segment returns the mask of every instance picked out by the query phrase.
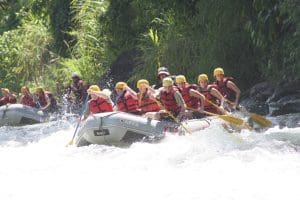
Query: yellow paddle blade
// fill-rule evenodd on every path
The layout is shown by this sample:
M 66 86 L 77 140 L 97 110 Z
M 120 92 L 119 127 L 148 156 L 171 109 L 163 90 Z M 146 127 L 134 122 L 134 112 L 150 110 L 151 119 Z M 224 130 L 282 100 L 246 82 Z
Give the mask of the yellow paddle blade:
M 244 124 L 244 121 L 241 119 L 240 118 L 228 115 L 217 115 L 217 116 L 225 121 L 226 121 L 235 125 L 236 125 L 240 126 Z
M 206 111 L 202 111 L 203 114 L 204 112 L 204 114 L 212 116 L 216 116 L 222 119 L 223 120 L 235 125 L 240 126 L 245 125 L 244 120 L 240 118 L 230 115 L 220 115 Z
M 264 117 L 264 116 L 259 115 L 255 113 L 250 113 L 250 116 L 253 121 L 260 125 L 264 127 L 270 127 L 272 126 L 272 122 Z
M 67 147 L 71 145 L 73 145 L 73 139 L 65 146 Z

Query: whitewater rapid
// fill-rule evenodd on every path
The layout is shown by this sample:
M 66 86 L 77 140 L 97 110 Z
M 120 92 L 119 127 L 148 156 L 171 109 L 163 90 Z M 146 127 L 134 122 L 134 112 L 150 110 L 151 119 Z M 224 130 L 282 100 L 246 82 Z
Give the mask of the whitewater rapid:
M 58 199 L 121 200 L 125 199 L 136 200 L 224 200 L 278 200 L 286 199 L 293 200 L 299 199 L 300 193 L 298 186 L 300 175 L 300 127 L 290 128 L 280 128 L 276 126 L 262 133 L 243 131 L 239 133 L 230 134 L 219 127 L 212 127 L 203 131 L 184 136 L 168 135 L 161 141 L 157 143 L 145 143 L 137 142 L 128 147 L 122 148 L 110 146 L 94 145 L 83 147 L 66 146 L 72 137 L 75 125 L 65 120 L 20 127 L 0 127 L 0 199 L 5 200 L 12 199 L 49 200 Z

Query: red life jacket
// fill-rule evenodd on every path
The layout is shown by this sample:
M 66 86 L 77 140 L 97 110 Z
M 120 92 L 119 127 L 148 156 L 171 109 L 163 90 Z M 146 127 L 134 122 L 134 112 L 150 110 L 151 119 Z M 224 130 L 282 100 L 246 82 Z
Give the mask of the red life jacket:
M 223 81 L 215 81 L 214 84 L 218 87 L 216 87 L 219 92 L 227 99 L 234 102 L 235 100 L 235 96 L 236 96 L 234 91 L 227 87 L 227 83 L 228 81 L 232 81 L 235 80 L 231 77 L 225 77 L 224 76 Z
M 211 89 L 217 87 L 214 85 L 208 85 L 206 89 L 204 89 L 200 87 L 198 91 L 204 95 L 206 99 L 210 101 L 216 105 L 218 105 L 217 98 L 212 95 L 211 96 L 211 92 L 210 94 Z M 204 101 L 204 110 L 209 111 L 207 112 L 218 113 L 218 111 L 216 107 L 215 107 L 207 101 Z
M 17 102 L 17 101 L 15 97 L 7 97 L 5 96 L 1 98 L 0 101 L 0 106 L 8 104 L 8 103 L 13 104 Z
M 102 97 L 98 97 L 95 101 L 94 99 L 89 100 L 88 104 L 90 109 L 91 113 L 95 114 L 97 113 L 108 112 L 112 112 L 113 110 L 112 104 L 108 102 L 103 98 Z
M 0 101 L 0 106 L 5 105 L 9 103 L 9 97 L 5 97 L 5 96 L 1 98 Z
M 14 97 L 9 97 L 9 103 L 13 104 L 17 103 L 17 99 Z
M 198 98 L 192 96 L 191 97 L 189 93 L 190 89 L 192 89 L 197 90 L 197 86 L 196 85 L 192 85 L 185 83 L 185 84 L 182 89 L 181 87 L 179 90 L 180 91 L 185 102 L 187 106 L 187 107 L 195 109 L 198 109 L 200 105 L 200 102 Z
M 122 95 L 117 99 L 117 105 L 118 111 L 127 112 L 135 114 L 139 113 L 138 108 L 138 101 L 134 99 L 130 92 L 126 91 L 124 91 Z
M 174 86 L 173 86 L 168 94 L 166 90 L 164 87 L 161 91 L 160 96 L 161 100 L 164 105 L 165 109 L 174 113 L 174 114 L 178 114 L 180 112 L 181 108 L 182 107 L 178 106 L 174 95 L 177 90 L 178 92 L 178 89 Z
M 38 103 L 39 103 L 41 107 L 43 107 L 47 105 L 47 98 L 46 93 L 42 93 L 44 94 L 38 95 Z
M 26 94 L 27 95 L 24 95 L 20 103 L 27 106 L 35 107 L 35 103 L 33 99 L 30 95 Z
M 139 102 L 139 108 L 140 108 L 142 113 L 151 112 L 158 112 L 160 109 L 160 107 L 155 100 L 151 99 L 147 93 L 147 89 L 146 91 L 143 95 L 142 98 L 140 93 L 137 94 L 138 98 L 141 101 L 137 101 Z

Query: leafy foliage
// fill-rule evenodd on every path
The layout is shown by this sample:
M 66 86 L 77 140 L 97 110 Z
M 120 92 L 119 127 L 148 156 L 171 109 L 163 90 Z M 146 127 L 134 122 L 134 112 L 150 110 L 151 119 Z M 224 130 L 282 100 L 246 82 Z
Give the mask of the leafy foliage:
M 22 84 L 29 84 L 33 85 L 42 84 L 49 88 L 57 81 L 67 83 L 72 72 L 79 72 L 84 79 L 96 83 L 100 78 L 120 56 L 130 52 L 136 52 L 134 59 L 138 60 L 138 66 L 129 66 L 134 68 L 129 81 L 134 82 L 142 77 L 154 82 L 157 68 L 163 65 L 168 67 L 172 74 L 185 74 L 189 82 L 195 82 L 199 73 L 207 73 L 212 81 L 212 72 L 215 67 L 222 66 L 227 75 L 235 77 L 239 86 L 246 89 L 256 81 L 270 80 L 275 81 L 279 79 L 292 81 L 300 79 L 299 48 L 299 11 L 298 0 L 256 0 L 244 1 L 230 0 L 226 1 L 214 0 L 209 1 L 199 0 L 175 0 L 171 1 L 149 0 L 18 0 L 14 1 L 0 0 L 0 87 L 12 87 L 16 91 Z

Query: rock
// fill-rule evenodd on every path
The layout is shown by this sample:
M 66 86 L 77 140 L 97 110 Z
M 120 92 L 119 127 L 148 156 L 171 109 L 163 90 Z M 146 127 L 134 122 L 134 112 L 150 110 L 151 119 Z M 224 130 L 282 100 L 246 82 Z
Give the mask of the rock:
M 248 91 L 246 93 L 241 100 L 241 104 L 245 106 L 250 112 L 254 112 L 259 114 L 266 115 L 276 116 L 281 115 L 292 113 L 300 113 L 300 85 L 298 80 L 294 82 L 286 83 L 280 83 L 276 85 L 266 82 L 259 83 L 254 86 Z
M 268 82 L 263 82 L 255 85 L 249 90 L 245 92 L 241 99 L 241 104 L 245 106 L 246 107 L 248 111 L 257 113 L 263 115 L 267 115 L 269 112 L 269 107 L 266 101 L 273 93 L 275 89 L 274 85 Z
M 268 82 L 262 82 L 257 84 L 250 89 L 250 96 L 254 101 L 259 102 L 265 102 L 273 93 L 275 89 L 274 85 Z

